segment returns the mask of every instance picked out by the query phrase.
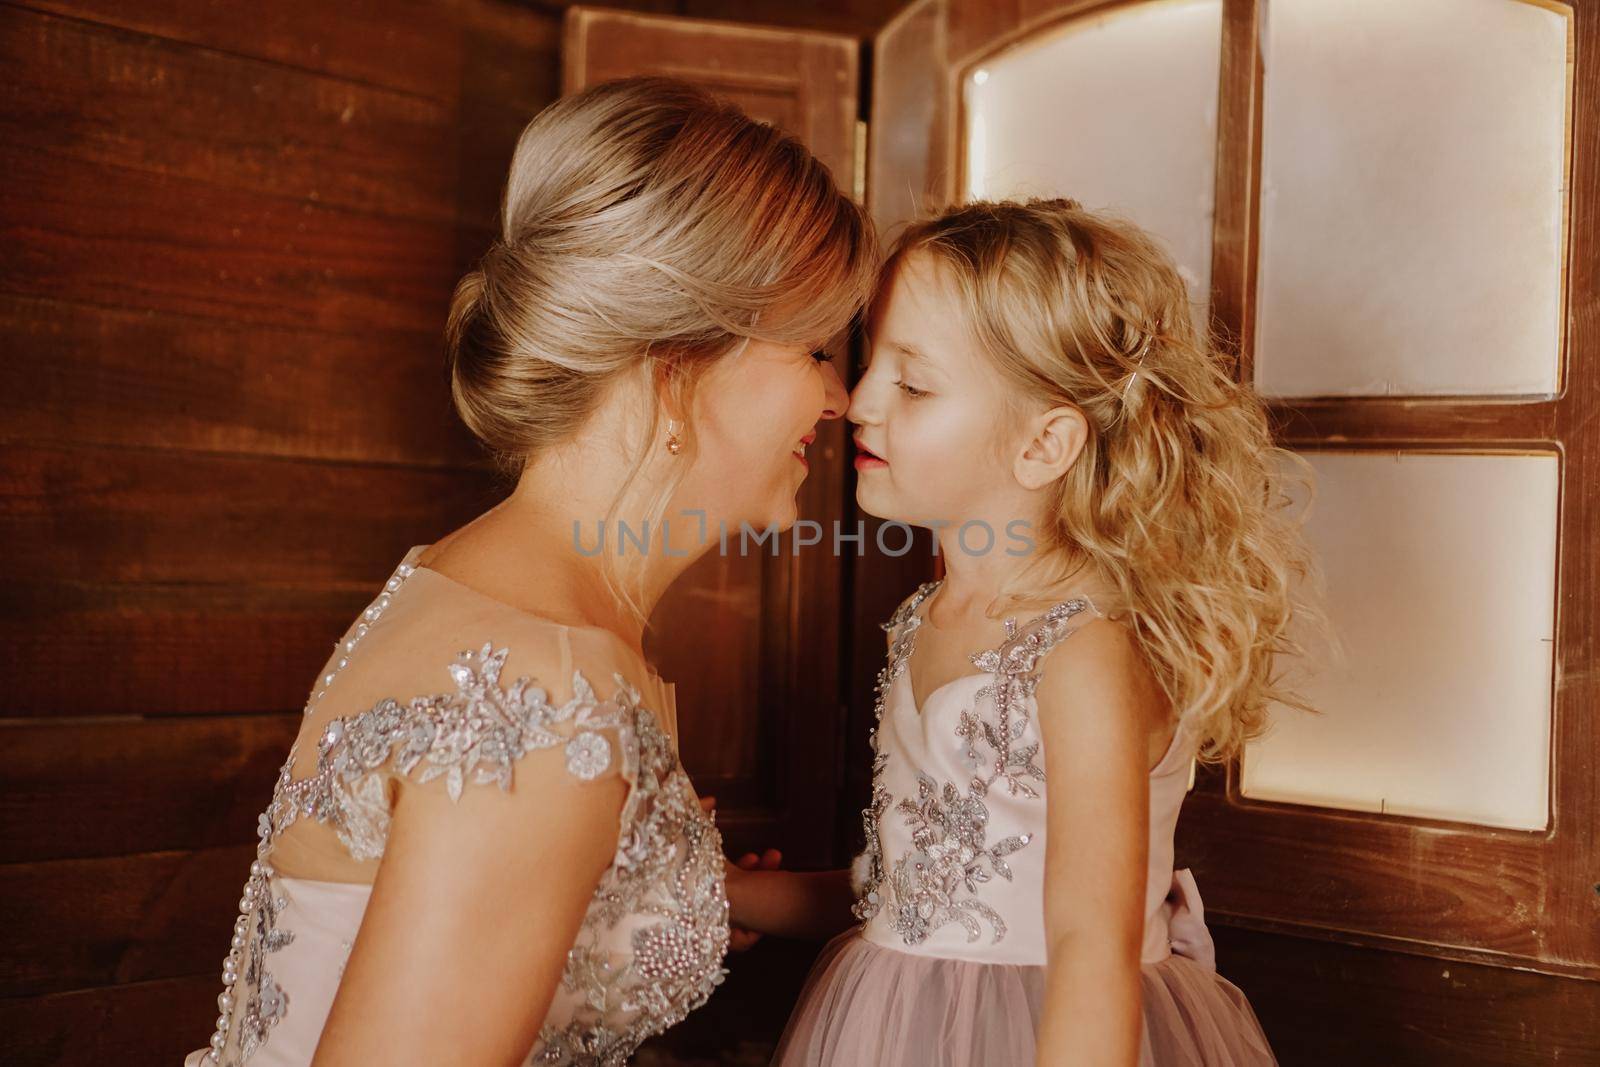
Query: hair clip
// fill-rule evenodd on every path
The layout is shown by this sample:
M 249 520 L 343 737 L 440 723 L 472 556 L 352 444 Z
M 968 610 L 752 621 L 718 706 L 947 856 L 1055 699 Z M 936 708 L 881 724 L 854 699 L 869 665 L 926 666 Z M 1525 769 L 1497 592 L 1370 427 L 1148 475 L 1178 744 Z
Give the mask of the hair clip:
M 1122 392 L 1122 399 L 1125 404 L 1130 389 L 1140 370 L 1144 359 L 1156 334 L 1151 331 L 1147 336 L 1139 352 L 1135 358 L 1136 368 L 1129 377 Z

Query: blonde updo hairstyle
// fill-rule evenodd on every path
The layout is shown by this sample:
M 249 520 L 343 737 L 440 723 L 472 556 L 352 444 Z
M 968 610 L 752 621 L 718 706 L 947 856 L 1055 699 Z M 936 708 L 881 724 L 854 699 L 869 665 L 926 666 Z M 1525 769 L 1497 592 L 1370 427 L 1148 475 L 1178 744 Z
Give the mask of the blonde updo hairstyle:
M 953 284 L 974 341 L 1011 388 L 1006 391 L 1018 416 L 1066 404 L 1081 410 L 1091 431 L 1079 460 L 1053 488 L 1046 527 L 1036 532 L 1038 567 L 1001 598 L 1026 600 L 1089 563 L 1115 585 L 1113 613 L 1125 617 L 1175 709 L 1199 740 L 1202 762 L 1223 763 L 1265 730 L 1272 702 L 1316 711 L 1284 687 L 1273 669 L 1276 657 L 1308 652 L 1289 629 L 1297 618 L 1305 634 L 1327 632 L 1320 577 L 1285 488 L 1290 480 L 1301 485 L 1307 508 L 1315 495 L 1309 464 L 1275 445 L 1264 405 L 1252 388 L 1235 380 L 1233 358 L 1196 329 L 1187 288 L 1169 254 L 1139 227 L 1064 199 L 969 203 L 904 229 L 891 248 L 885 274 L 911 252 L 930 254 Z
M 551 104 L 529 123 L 518 140 L 504 193 L 499 238 L 455 290 L 447 322 L 446 343 L 453 401 L 459 416 L 507 474 L 515 476 L 544 452 L 575 437 L 611 387 L 631 375 L 665 391 L 680 412 L 691 412 L 696 382 L 715 361 L 738 351 L 747 339 L 822 347 L 845 330 L 869 296 L 878 261 L 876 239 L 864 210 L 839 191 L 828 171 L 800 142 L 684 81 L 645 76 L 603 83 Z M 661 412 L 653 406 L 624 493 L 639 473 L 657 434 Z M 674 486 L 658 490 L 642 517 L 654 530 Z M 685 438 L 678 475 L 694 461 L 696 440 L 692 431 Z

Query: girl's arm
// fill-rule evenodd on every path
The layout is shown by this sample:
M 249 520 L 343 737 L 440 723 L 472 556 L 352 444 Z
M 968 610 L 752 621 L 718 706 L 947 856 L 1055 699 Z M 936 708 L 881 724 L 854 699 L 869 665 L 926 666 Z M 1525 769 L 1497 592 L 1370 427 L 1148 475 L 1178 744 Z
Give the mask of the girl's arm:
M 855 900 L 848 869 L 808 872 L 768 870 L 743 870 L 735 868 L 729 870 L 728 889 L 731 923 L 757 933 L 800 938 L 821 939 L 833 936 L 856 922 L 850 910 Z
M 1130 633 L 1120 623 L 1098 620 L 1087 624 L 1050 655 L 1035 693 L 1048 773 L 1045 913 L 1048 959 L 1044 1010 L 1038 1040 L 1037 1064 L 1083 1067 L 1134 1067 L 1138 1060 L 1142 1023 L 1140 969 L 1148 856 L 1148 758 L 1151 734 L 1165 718 L 1167 703 Z

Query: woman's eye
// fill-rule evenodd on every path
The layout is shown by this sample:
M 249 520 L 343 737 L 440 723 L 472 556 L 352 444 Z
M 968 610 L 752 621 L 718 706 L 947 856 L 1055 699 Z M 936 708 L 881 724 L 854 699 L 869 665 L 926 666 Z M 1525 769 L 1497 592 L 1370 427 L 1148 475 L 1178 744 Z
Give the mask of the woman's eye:
M 823 350 L 816 350 L 811 353 L 813 359 L 820 363 L 831 362 L 834 358 L 833 354 Z
M 926 391 L 918 389 L 903 381 L 898 381 L 895 383 L 909 398 L 920 398 L 927 395 Z

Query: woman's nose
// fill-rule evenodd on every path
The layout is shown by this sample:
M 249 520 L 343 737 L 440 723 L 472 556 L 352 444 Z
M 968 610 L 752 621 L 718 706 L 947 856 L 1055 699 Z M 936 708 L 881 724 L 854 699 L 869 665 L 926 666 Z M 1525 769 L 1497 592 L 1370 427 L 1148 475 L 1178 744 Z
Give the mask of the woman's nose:
M 825 404 L 821 418 L 828 419 L 840 418 L 849 406 L 850 397 L 831 361 L 823 364 L 823 377 L 825 388 Z

